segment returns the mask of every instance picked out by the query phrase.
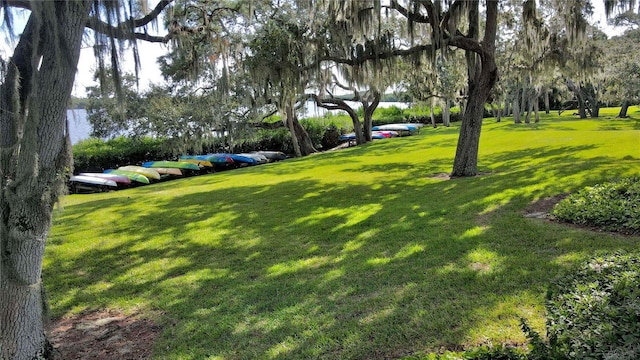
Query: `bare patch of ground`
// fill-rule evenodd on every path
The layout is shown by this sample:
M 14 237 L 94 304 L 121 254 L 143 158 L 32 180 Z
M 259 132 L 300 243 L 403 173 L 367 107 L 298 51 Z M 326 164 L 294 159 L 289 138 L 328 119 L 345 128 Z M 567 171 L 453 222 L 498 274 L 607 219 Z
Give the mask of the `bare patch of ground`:
M 549 214 L 555 205 L 566 197 L 568 195 L 556 195 L 556 196 L 540 199 L 534 202 L 528 206 L 525 210 L 525 217 L 532 218 L 550 219 Z
M 63 318 L 53 323 L 48 337 L 54 348 L 55 359 L 65 360 L 92 359 L 110 360 L 139 359 L 151 359 L 154 343 L 160 332 L 160 328 L 152 320 L 144 318 L 136 314 L 128 315 L 112 310 L 108 311 L 97 311 Z
M 449 173 L 438 173 L 430 176 L 428 177 L 431 179 L 448 180 L 452 179 L 451 178 Z

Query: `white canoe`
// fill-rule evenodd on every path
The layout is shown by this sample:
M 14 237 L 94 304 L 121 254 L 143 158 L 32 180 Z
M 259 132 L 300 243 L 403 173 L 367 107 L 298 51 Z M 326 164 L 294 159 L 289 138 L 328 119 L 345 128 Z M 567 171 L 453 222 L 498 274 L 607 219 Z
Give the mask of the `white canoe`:
M 117 183 L 115 181 L 103 178 L 91 176 L 83 175 L 78 175 L 76 176 L 71 176 L 69 180 L 72 182 L 75 182 L 89 185 L 106 186 L 117 187 Z

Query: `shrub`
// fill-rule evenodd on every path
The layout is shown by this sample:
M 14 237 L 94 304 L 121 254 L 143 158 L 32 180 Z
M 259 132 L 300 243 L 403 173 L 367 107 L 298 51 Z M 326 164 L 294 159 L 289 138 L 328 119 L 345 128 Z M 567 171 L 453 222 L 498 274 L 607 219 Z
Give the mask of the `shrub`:
M 377 108 L 374 113 L 374 116 L 377 121 L 384 122 L 401 122 L 405 120 L 405 118 L 403 110 L 396 106 L 392 106 L 384 108 L 382 107 Z
M 542 336 L 530 328 L 524 319 L 521 319 L 523 329 L 529 340 L 531 350 L 527 356 L 528 360 L 569 359 L 631 360 L 640 358 L 640 253 L 628 253 L 620 251 L 615 253 L 596 257 L 588 261 L 576 270 L 555 280 L 549 287 L 546 298 L 548 341 L 543 340 Z
M 165 151 L 166 147 L 163 141 L 149 138 L 136 138 L 119 137 L 105 141 L 101 139 L 93 138 L 81 141 L 73 146 L 74 164 L 75 172 L 90 171 L 101 171 L 105 169 L 131 164 L 137 164 L 148 160 L 167 159 L 172 155 Z
M 340 132 L 336 125 L 332 124 L 326 128 L 323 135 L 321 140 L 322 148 L 326 150 L 333 148 L 337 146 L 341 143 L 340 136 Z
M 564 359 L 636 359 L 640 357 L 640 254 L 619 252 L 612 255 L 597 257 L 589 261 L 576 271 L 555 281 L 550 287 L 547 296 L 547 332 L 552 353 L 561 354 Z
M 564 199 L 555 206 L 552 213 L 557 219 L 572 223 L 597 227 L 609 231 L 618 231 L 634 233 L 640 233 L 640 177 L 631 177 L 586 188 Z

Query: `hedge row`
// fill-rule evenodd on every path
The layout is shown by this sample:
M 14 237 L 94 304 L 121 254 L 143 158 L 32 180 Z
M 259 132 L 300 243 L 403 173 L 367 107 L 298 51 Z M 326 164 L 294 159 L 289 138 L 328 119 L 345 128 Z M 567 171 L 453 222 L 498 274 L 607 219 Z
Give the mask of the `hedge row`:
M 93 138 L 81 141 L 73 147 L 74 161 L 74 169 L 76 173 L 86 171 L 102 171 L 106 169 L 153 160 L 169 160 L 176 159 L 182 153 L 176 152 L 169 142 L 160 139 L 120 137 L 108 140 L 97 139 Z M 262 150 L 280 151 L 290 155 L 294 154 L 290 132 L 285 128 L 268 130 L 258 129 L 252 139 L 246 140 L 230 145 L 225 137 L 218 138 L 198 149 L 192 149 L 188 152 L 202 153 L 225 152 L 239 153 Z M 303 124 L 316 148 L 320 149 L 333 147 L 339 144 L 339 135 L 335 127 L 324 128 L 323 126 L 311 122 L 307 122 Z
M 577 224 L 596 227 L 605 230 L 632 233 L 640 233 L 640 176 L 611 181 L 586 188 L 566 198 L 555 206 L 552 213 L 559 220 Z

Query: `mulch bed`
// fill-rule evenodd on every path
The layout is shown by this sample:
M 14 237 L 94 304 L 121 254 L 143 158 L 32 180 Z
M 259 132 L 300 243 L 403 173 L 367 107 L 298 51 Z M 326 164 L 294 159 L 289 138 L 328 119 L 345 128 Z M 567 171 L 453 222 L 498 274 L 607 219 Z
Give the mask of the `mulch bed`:
M 86 359 L 122 360 L 127 359 L 150 359 L 155 341 L 161 330 L 153 321 L 134 314 L 128 315 L 112 310 L 90 312 L 60 319 L 54 322 L 49 333 L 49 339 L 53 346 L 55 359 L 65 360 Z

